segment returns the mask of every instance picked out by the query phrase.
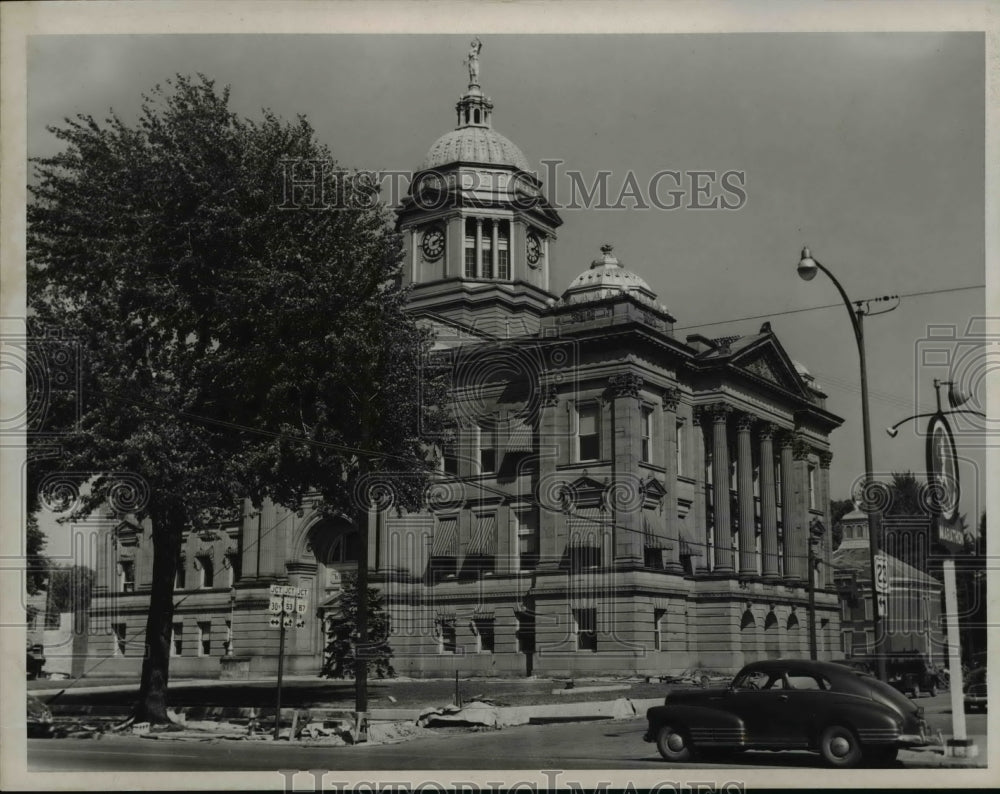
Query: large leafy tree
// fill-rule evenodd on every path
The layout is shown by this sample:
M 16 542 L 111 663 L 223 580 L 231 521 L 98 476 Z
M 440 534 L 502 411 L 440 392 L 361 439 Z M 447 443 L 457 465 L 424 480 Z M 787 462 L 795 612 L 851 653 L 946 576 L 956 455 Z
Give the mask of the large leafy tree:
M 52 406 L 46 433 L 61 432 L 60 470 L 89 485 L 76 510 L 83 516 L 103 505 L 151 521 L 154 561 L 137 718 L 165 722 L 175 566 L 183 532 L 217 521 L 244 497 L 298 507 L 309 494 L 319 494 L 325 509 L 366 529 L 371 475 L 383 472 L 398 507 L 414 506 L 434 461 L 422 439 L 443 425 L 444 383 L 440 377 L 423 378 L 421 364 L 431 341 L 403 311 L 405 296 L 399 287 L 400 245 L 376 193 L 353 174 L 341 173 L 303 116 L 290 124 L 265 111 L 259 120 L 242 119 L 229 108 L 229 89 L 218 90 L 209 79 L 179 76 L 146 96 L 136 125 L 113 115 L 101 122 L 84 115 L 51 129 L 66 149 L 54 157 L 36 160 L 28 234 L 29 318 L 38 338 L 57 332 L 80 347 L 80 391 Z M 295 193 L 288 177 L 319 182 Z M 367 637 L 362 602 L 358 630 Z

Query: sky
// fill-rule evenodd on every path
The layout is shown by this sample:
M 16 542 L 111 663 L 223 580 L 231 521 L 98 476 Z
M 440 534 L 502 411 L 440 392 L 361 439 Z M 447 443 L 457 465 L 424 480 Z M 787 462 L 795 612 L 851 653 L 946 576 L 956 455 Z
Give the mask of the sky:
M 589 183 L 606 170 L 613 199 L 631 171 L 641 187 L 658 171 L 739 171 L 745 175 L 746 204 L 735 210 L 564 208 L 553 257 L 551 290 L 558 294 L 610 243 L 623 264 L 645 278 L 677 320 L 676 336 L 755 333 L 767 319 L 791 358 L 805 365 L 828 395 L 827 407 L 846 421 L 832 436 L 831 497 L 846 498 L 863 468 L 858 355 L 849 318 L 833 284 L 822 276 L 805 283 L 794 272 L 803 246 L 836 275 L 852 300 L 900 294 L 898 309 L 865 321 L 876 474 L 925 469 L 923 423 L 909 423 L 891 440 L 883 429 L 915 413 L 935 410 L 933 378 L 958 380 L 973 399 L 965 406 L 984 410 L 992 347 L 982 331 L 985 312 L 984 191 L 985 58 L 983 33 L 775 33 L 652 35 L 482 35 L 481 85 L 495 104 L 493 126 L 519 146 L 544 179 L 543 160 L 559 160 Z M 45 128 L 79 112 L 103 118 L 111 107 L 126 120 L 135 119 L 143 93 L 177 73 L 202 73 L 231 88 L 233 109 L 255 118 L 265 106 L 288 120 L 304 113 L 341 165 L 374 170 L 415 170 L 433 141 L 454 126 L 454 104 L 466 87 L 469 35 L 203 35 L 36 36 L 28 41 L 28 155 L 49 156 L 61 146 Z M 984 435 L 956 417 L 963 493 L 961 508 L 974 524 L 985 505 Z

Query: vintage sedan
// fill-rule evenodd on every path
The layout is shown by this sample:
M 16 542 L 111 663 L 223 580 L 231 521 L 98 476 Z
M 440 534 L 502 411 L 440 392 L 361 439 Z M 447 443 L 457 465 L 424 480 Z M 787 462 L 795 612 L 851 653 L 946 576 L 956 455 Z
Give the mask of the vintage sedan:
M 725 753 L 748 749 L 785 750 L 808 750 L 819 753 L 829 765 L 840 768 L 893 762 L 900 748 L 929 744 L 927 725 L 922 710 L 894 688 L 864 673 L 834 663 L 800 660 L 767 660 L 746 665 L 728 686 L 701 690 L 668 692 L 664 705 L 647 710 L 648 729 L 643 739 L 654 743 L 667 761 L 684 762 L 697 758 L 714 759 Z

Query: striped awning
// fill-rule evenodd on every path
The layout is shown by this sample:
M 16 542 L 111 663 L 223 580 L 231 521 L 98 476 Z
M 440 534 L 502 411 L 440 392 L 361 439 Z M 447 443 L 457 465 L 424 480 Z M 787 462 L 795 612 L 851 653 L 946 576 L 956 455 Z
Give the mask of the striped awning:
M 507 454 L 524 452 L 528 453 L 532 452 L 534 448 L 534 434 L 532 426 L 522 419 L 515 418 L 510 420 L 508 427 L 508 438 L 505 450 Z
M 657 534 L 657 528 L 656 515 L 649 512 L 645 511 L 642 516 L 643 523 L 644 547 L 648 549 L 660 549 L 669 548 L 669 545 L 664 538 Z
M 580 547 L 601 548 L 604 527 L 602 513 L 599 507 L 587 507 L 579 509 L 568 517 L 569 538 L 568 547 L 573 548 Z
M 495 556 L 497 551 L 497 518 L 495 514 L 479 515 L 475 532 L 467 551 L 467 556 Z
M 699 539 L 695 531 L 682 524 L 680 532 L 680 545 L 679 552 L 680 556 L 701 557 L 705 557 L 705 545 L 704 541 Z
M 440 519 L 434 533 L 434 538 L 432 550 L 432 556 L 437 557 L 458 557 L 458 543 L 457 518 L 448 518 L 446 519 Z

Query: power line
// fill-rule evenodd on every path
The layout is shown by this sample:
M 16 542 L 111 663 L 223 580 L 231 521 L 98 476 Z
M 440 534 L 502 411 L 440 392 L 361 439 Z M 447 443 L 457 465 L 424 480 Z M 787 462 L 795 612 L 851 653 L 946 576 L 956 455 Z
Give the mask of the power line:
M 683 330 L 761 319 L 768 319 L 774 317 L 832 308 L 843 307 L 843 303 L 835 303 L 781 311 L 777 311 L 765 314 L 742 317 L 683 326 L 675 326 L 674 330 Z M 944 288 L 899 294 L 899 298 L 916 297 L 979 289 L 985 289 L 985 284 Z

